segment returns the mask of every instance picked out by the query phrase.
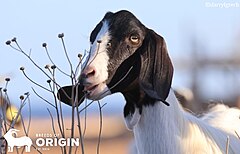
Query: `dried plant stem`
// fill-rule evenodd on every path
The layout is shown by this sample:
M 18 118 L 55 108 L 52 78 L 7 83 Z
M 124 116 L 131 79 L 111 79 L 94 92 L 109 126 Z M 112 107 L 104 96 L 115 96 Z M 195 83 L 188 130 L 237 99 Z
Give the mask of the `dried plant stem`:
M 23 107 L 25 106 L 27 98 L 30 96 L 28 94 L 24 100 L 20 100 L 22 101 L 18 112 L 17 113 L 17 114 L 13 120 L 12 121 L 10 125 L 10 128 L 14 128 L 14 126 L 16 123 L 16 122 L 20 115 Z
M 56 109 L 56 106 L 55 106 L 47 100 L 45 99 L 36 92 L 34 88 L 32 88 L 33 91 L 36 95 L 37 96 L 51 106 Z
M 76 107 L 72 106 L 71 117 L 71 133 L 70 138 L 73 138 L 74 136 L 74 120 L 75 118 L 74 119 L 75 115 L 74 117 L 75 113 L 74 111 L 75 109 L 74 108 Z M 72 152 L 72 143 L 70 142 L 69 150 L 69 154 L 73 153 Z
M 96 102 L 98 102 L 99 112 L 99 118 L 100 116 L 99 123 L 99 133 L 97 147 L 97 154 L 100 154 L 100 145 L 101 139 L 102 129 L 103 123 L 102 108 L 107 104 L 105 103 L 102 107 L 99 101 Z
M 49 84 L 50 90 L 53 96 L 56 108 L 55 108 L 57 116 L 57 120 L 61 134 L 64 139 L 65 137 L 64 124 L 62 115 L 60 114 L 62 114 L 62 110 L 59 111 L 58 102 L 56 96 L 54 92 L 54 87 L 53 89 L 54 85 L 53 88 L 50 83 Z
M 48 57 L 51 63 L 56 66 L 57 71 L 58 70 L 59 71 L 63 74 L 69 77 L 72 77 L 63 71 L 58 67 L 57 66 L 58 65 L 55 65 L 55 64 L 52 59 L 50 55 L 47 47 L 44 47 Z
M 84 151 L 84 140 L 83 142 L 84 138 L 84 137 L 82 133 L 81 126 L 81 121 L 80 116 L 81 115 L 77 114 L 77 125 L 80 138 L 81 150 L 82 154 L 86 153 Z M 76 110 L 76 113 L 79 113 L 79 106 L 76 105 L 76 104 L 72 105 L 75 106 Z M 78 86 L 76 89 L 76 95 L 78 92 Z M 78 95 L 75 100 L 75 102 L 78 100 Z M 80 101 L 85 98 L 86 97 L 82 97 L 80 100 Z M 77 147 L 75 150 L 75 154 L 77 151 Z M 79 102 L 77 103 L 79 104 Z
M 1 128 L 5 129 L 3 130 L 2 131 L 2 132 L 6 132 L 7 130 L 7 126 L 6 115 L 7 103 L 4 98 L 2 92 L 3 91 L 0 91 L 0 95 L 2 104 L 2 115 L 1 119 L 3 120 L 3 124 Z
M 50 110 L 47 108 L 47 110 L 50 116 L 52 128 L 54 134 L 57 134 L 56 131 L 54 124 L 54 121 L 53 116 Z M 62 153 L 66 154 L 66 147 L 64 146 L 65 147 L 61 147 L 61 149 Z M 58 138 L 57 135 L 56 138 Z
M 18 51 L 28 58 L 36 68 L 38 68 L 43 74 L 47 76 L 47 78 L 51 80 L 53 82 L 59 87 L 61 87 L 59 84 L 54 81 L 53 80 L 39 65 L 29 56 L 31 55 L 29 55 L 23 50 L 21 48 L 17 41 L 15 41 L 15 45 L 16 44 L 18 48 L 15 47 L 10 44 L 10 47 L 17 51 Z M 46 90 L 45 87 L 44 89 Z M 29 77 L 28 79 L 30 79 Z M 42 87 L 41 85 L 40 87 Z
M 80 57 L 79 56 L 80 60 L 75 70 L 75 73 L 73 74 L 77 75 L 80 67 L 82 65 L 82 61 L 85 57 L 86 56 L 86 52 L 85 50 L 83 57 Z
M 30 128 L 31 118 L 31 108 L 30 104 L 29 97 L 27 98 L 29 105 L 29 113 L 28 124 L 27 129 L 24 122 L 24 119 L 21 113 L 20 112 L 21 120 L 21 124 L 22 124 L 25 135 L 28 136 Z M 23 148 L 21 153 L 23 154 L 24 150 L 24 148 Z
M 60 90 L 56 87 L 58 86 L 55 84 L 56 83 L 55 76 L 55 69 L 53 69 L 53 74 L 52 72 L 53 80 L 54 82 L 53 81 L 53 86 L 52 87 L 54 88 L 51 88 L 52 94 L 53 95 L 56 106 L 56 108 L 58 103 L 59 103 L 59 107 L 60 119 L 58 122 L 61 124 L 58 124 L 62 126 L 62 128 L 64 136 L 62 137 L 65 137 L 65 130 L 64 121 L 62 108 L 62 104 L 58 101 L 57 100 L 55 93 L 55 90 Z
M 229 136 L 227 136 L 226 151 L 226 154 L 228 154 L 229 150 L 229 141 L 230 143 L 229 139 L 230 141 Z
M 30 129 L 31 121 L 32 117 L 32 113 L 31 108 L 30 98 L 27 99 L 28 101 L 29 108 L 28 106 L 29 112 L 28 110 L 29 114 L 28 121 L 27 134 L 29 133 Z
M 236 130 L 235 133 L 237 136 L 239 140 L 240 138 L 240 137 L 238 133 L 237 132 Z
M 22 53 L 23 55 L 24 53 L 24 57 L 25 56 L 32 62 L 35 67 L 36 67 L 42 72 L 50 79 L 52 78 L 37 64 L 28 54 L 25 54 L 27 53 L 23 50 L 22 50 L 20 46 L 17 41 L 15 42 L 18 48 L 13 47 L 15 46 L 10 45 L 12 48 Z
M 34 81 L 30 78 L 28 77 L 24 70 L 22 71 L 25 77 L 31 82 L 41 88 L 49 92 L 52 92 L 50 90 L 46 88 Z
M 67 51 L 63 37 L 61 37 L 61 41 L 63 46 L 65 55 L 70 66 L 71 73 L 71 77 L 72 77 L 73 71 L 73 67 L 69 57 Z
M 78 115 L 77 113 L 77 120 L 78 126 L 77 124 L 78 129 L 80 138 L 81 150 L 82 154 L 86 153 L 84 151 L 84 140 L 83 142 L 84 137 L 81 129 L 81 121 L 79 113 Z M 78 112 L 79 108 L 77 106 L 76 108 L 76 112 L 78 113 Z M 75 153 L 77 153 L 77 149 L 76 147 Z
M 33 148 L 40 154 L 42 154 L 41 150 L 40 152 L 39 149 L 37 149 L 35 145 L 32 145 Z
M 87 128 L 87 109 L 85 109 L 84 114 L 84 125 L 83 132 L 83 136 L 84 138 Z M 87 104 L 87 100 L 85 100 L 85 108 Z M 77 113 L 79 113 L 78 111 Z

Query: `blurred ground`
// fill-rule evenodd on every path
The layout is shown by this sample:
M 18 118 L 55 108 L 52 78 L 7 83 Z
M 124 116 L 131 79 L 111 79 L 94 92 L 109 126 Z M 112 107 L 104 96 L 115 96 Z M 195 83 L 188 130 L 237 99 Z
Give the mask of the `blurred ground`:
M 103 123 L 101 139 L 100 146 L 100 154 L 127 154 L 129 150 L 129 145 L 132 140 L 132 135 L 125 127 L 123 120 L 120 116 L 113 116 L 109 117 L 103 117 Z M 97 154 L 97 147 L 99 131 L 99 116 L 87 116 L 87 124 L 86 133 L 84 139 L 84 152 L 87 154 Z M 29 137 L 33 140 L 33 143 L 36 147 L 36 142 L 37 136 L 53 136 L 53 133 L 51 124 L 51 120 L 46 118 L 44 119 L 34 118 L 31 122 Z M 43 154 L 60 154 L 61 152 L 60 146 L 54 147 L 48 147 L 44 146 L 42 147 L 38 147 Z M 71 119 L 66 117 L 65 124 L 67 137 L 71 136 L 70 135 L 70 131 L 66 129 L 71 125 Z M 15 128 L 20 130 L 17 137 L 23 136 L 23 130 L 22 126 L 18 126 Z M 32 146 L 30 154 L 35 154 L 39 153 Z M 76 153 L 81 153 L 81 149 L 79 145 Z M 75 127 L 75 137 L 78 138 L 77 132 L 77 127 Z M 15 147 L 13 154 L 17 153 Z M 55 123 L 55 127 L 57 131 L 57 123 Z M 19 148 L 20 154 L 23 148 Z M 84 118 L 80 120 L 84 123 Z M 73 150 L 75 154 L 75 146 Z M 24 153 L 28 153 L 25 150 Z M 27 122 L 24 123 L 27 124 Z M 41 137 L 44 138 L 46 137 Z

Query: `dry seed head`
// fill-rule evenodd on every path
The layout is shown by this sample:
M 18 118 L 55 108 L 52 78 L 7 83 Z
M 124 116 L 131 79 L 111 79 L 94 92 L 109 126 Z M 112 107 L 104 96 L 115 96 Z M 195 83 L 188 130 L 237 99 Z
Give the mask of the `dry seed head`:
M 10 78 L 5 78 L 5 81 L 9 82 L 10 80 Z
M 25 92 L 27 93 L 24 93 L 24 95 L 29 95 L 29 92 Z
M 24 71 L 25 68 L 24 67 L 20 67 L 20 70 L 23 71 Z
M 44 47 L 47 47 L 47 43 L 43 43 L 42 46 L 42 47 L 46 48 Z
M 62 33 L 58 34 L 59 39 L 60 38 L 63 38 L 64 37 L 64 33 Z
M 46 69 L 49 69 L 50 67 L 50 65 L 48 64 L 47 65 L 46 64 L 44 68 Z
M 10 41 L 15 42 L 16 42 L 16 37 L 15 37 Z
M 24 96 L 22 94 L 19 98 L 21 99 L 19 100 L 23 100 L 24 98 Z
M 52 65 L 51 68 L 52 69 L 56 69 L 56 65 Z
M 78 54 L 78 56 L 81 60 L 82 57 L 82 54 Z
M 10 45 L 11 43 L 11 41 L 9 39 L 7 42 L 6 40 L 6 45 Z
M 4 87 L 3 92 L 7 92 L 7 89 L 5 88 Z
M 47 83 L 51 83 L 51 82 L 50 78 L 48 81 L 47 79 Z

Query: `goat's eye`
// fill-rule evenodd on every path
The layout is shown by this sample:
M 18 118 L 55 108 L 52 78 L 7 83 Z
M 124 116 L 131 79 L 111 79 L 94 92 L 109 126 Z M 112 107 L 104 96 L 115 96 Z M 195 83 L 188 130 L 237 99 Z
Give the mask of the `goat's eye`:
M 132 44 L 138 44 L 139 42 L 139 37 L 136 35 L 131 35 L 130 38 L 129 38 Z

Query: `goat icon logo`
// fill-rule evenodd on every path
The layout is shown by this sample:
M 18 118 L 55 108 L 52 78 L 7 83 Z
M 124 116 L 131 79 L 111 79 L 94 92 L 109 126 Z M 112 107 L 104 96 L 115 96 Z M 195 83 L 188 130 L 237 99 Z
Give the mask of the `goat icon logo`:
M 18 137 L 20 138 L 13 137 L 13 134 L 16 134 L 17 136 L 17 131 L 20 131 L 16 129 L 9 129 L 9 130 L 4 136 L 4 137 L 6 140 L 8 144 L 8 152 L 13 152 L 14 145 L 15 146 L 20 147 L 25 146 L 26 152 L 30 152 L 30 148 L 32 144 L 32 140 L 28 137 L 26 136 Z

